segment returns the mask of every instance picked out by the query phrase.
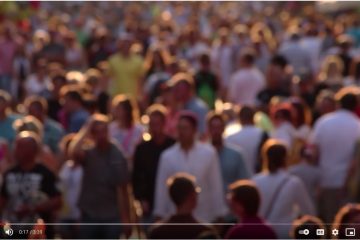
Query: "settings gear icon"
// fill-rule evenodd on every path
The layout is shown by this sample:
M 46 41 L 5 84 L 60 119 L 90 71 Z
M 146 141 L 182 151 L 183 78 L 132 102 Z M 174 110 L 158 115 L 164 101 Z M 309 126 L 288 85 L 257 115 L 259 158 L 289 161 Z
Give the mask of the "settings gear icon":
M 333 229 L 332 232 L 333 237 L 334 236 L 338 236 L 339 232 L 339 230 L 337 229 Z

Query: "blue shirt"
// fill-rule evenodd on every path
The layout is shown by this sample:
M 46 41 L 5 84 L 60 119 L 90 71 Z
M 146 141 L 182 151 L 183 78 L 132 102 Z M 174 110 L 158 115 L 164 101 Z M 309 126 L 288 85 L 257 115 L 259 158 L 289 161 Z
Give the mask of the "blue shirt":
M 2 138 L 6 140 L 11 147 L 16 137 L 16 132 L 13 126 L 14 121 L 18 118 L 18 115 L 16 115 L 10 114 L 12 115 L 8 115 L 4 120 L 0 120 L 0 138 Z
M 185 110 L 187 110 L 191 111 L 197 115 L 199 126 L 199 131 L 201 134 L 205 133 L 206 127 L 206 116 L 209 110 L 208 107 L 204 101 L 197 97 L 195 97 L 193 98 L 185 104 Z
M 71 114 L 70 116 L 68 129 L 68 133 L 71 133 L 78 132 L 87 120 L 90 115 L 88 112 L 82 109 Z
M 58 145 L 60 141 L 64 135 L 64 130 L 60 124 L 51 119 L 47 118 L 44 123 L 44 135 L 43 142 L 50 148 L 53 153 L 57 153 L 58 151 Z
M 226 193 L 228 189 L 228 185 L 238 180 L 242 179 L 246 179 L 250 177 L 244 161 L 242 153 L 237 149 L 233 147 L 226 145 L 224 145 L 222 149 L 218 152 L 220 161 L 220 165 L 223 179 L 224 189 Z

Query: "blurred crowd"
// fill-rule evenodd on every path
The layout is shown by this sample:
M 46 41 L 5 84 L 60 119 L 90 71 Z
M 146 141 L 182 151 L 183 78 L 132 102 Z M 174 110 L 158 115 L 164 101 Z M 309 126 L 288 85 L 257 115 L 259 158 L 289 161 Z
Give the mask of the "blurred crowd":
M 1 178 L 0 211 L 5 228 L 11 227 L 18 237 L 24 238 L 20 229 L 28 229 L 29 238 L 117 238 L 122 237 L 151 238 L 323 238 L 328 237 L 343 238 L 347 227 L 355 228 L 360 235 L 360 133 L 360 36 L 359 5 L 347 10 L 323 13 L 314 2 L 1 2 L 0 7 L 0 174 Z M 314 235 L 317 228 L 325 229 L 324 236 Z M 310 229 L 312 234 L 304 236 L 304 229 Z M 35 223 L 21 226 L 13 223 Z

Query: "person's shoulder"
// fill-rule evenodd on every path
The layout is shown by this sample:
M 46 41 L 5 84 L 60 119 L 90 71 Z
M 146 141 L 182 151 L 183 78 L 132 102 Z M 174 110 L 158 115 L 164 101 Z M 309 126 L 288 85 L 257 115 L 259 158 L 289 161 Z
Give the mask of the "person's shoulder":
M 197 150 L 207 154 L 212 154 L 216 153 L 216 150 L 215 149 L 211 144 L 198 141 L 199 142 L 196 142 L 195 146 Z
M 162 152 L 161 156 L 164 158 L 168 158 L 171 159 L 174 153 L 175 154 L 177 153 L 179 148 L 179 144 L 178 143 L 174 143 L 174 144 Z
M 52 119 L 48 118 L 47 117 L 45 124 L 47 125 L 51 128 L 59 132 L 63 132 L 64 130 L 60 123 L 59 123 Z
M 242 149 L 239 147 L 233 144 L 229 143 L 225 143 L 224 145 L 224 149 L 230 154 L 239 157 L 237 158 L 241 158 L 243 153 L 242 154 Z
M 49 169 L 44 165 L 41 163 L 37 163 L 34 168 L 33 171 L 44 175 L 48 177 L 56 178 L 56 175 Z

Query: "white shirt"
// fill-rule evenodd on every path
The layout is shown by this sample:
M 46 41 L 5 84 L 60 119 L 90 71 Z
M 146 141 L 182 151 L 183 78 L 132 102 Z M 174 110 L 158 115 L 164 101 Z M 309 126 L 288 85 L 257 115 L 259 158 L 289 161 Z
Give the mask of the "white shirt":
M 230 80 L 228 92 L 230 101 L 237 104 L 243 104 L 256 105 L 256 99 L 257 95 L 265 86 L 265 81 L 264 76 L 257 68 L 253 67 L 252 68 L 242 69 L 239 70 L 232 75 Z
M 251 125 L 244 125 L 239 131 L 227 137 L 225 141 L 230 144 L 235 145 L 240 148 L 241 148 L 244 155 L 244 159 L 250 175 L 251 176 L 254 174 L 256 165 L 259 148 L 264 132 L 259 128 L 255 126 Z
M 310 58 L 311 63 L 313 72 L 317 73 L 319 69 L 320 58 L 320 54 L 323 40 L 319 37 L 308 36 L 303 38 L 300 43 L 301 45 L 307 53 Z
M 349 167 L 353 158 L 356 141 L 360 139 L 360 122 L 356 115 L 349 111 L 345 110 L 338 110 L 338 111 L 324 115 L 317 121 L 310 137 L 310 143 L 317 145 L 319 152 L 319 165 L 321 173 L 320 186 L 327 188 L 340 188 L 344 185 Z
M 277 234 L 278 238 L 289 238 L 289 233 L 293 220 L 300 214 L 308 214 L 313 215 L 315 214 L 315 210 L 306 188 L 303 183 L 298 177 L 290 175 L 289 173 L 283 170 L 280 170 L 276 173 L 271 174 L 269 173 L 261 173 L 254 176 L 253 179 L 259 190 L 261 198 L 260 215 L 266 219 L 273 227 Z M 278 187 L 283 181 L 287 181 L 282 186 L 275 199 L 272 206 L 270 206 L 273 197 Z M 287 224 L 285 225 L 277 225 L 279 224 Z M 268 217 L 264 215 L 269 214 Z
M 196 184 L 202 189 L 198 196 L 198 203 L 193 215 L 201 221 L 209 223 L 218 217 L 223 216 L 227 214 L 227 208 L 223 189 L 223 185 L 220 168 L 218 156 L 215 149 L 211 145 L 203 143 L 196 142 L 191 150 L 186 153 L 182 150 L 179 143 L 176 144 L 163 152 L 160 158 L 156 182 L 155 198 L 154 211 L 154 215 L 166 218 L 175 213 L 175 207 L 170 198 L 166 184 L 167 179 L 177 173 L 181 172 L 185 172 L 192 175 L 196 178 Z
M 287 122 L 283 122 L 278 127 L 277 126 L 271 134 L 271 138 L 273 138 L 281 141 L 286 144 L 286 145 L 290 150 L 291 146 L 292 148 L 293 142 L 297 136 L 296 135 L 296 130 L 291 123 Z
M 229 87 L 231 75 L 233 71 L 233 49 L 231 45 L 217 45 L 213 47 L 211 55 L 213 68 L 220 78 L 222 86 L 225 88 Z
M 64 207 L 62 214 L 62 218 L 67 219 L 79 220 L 81 215 L 80 211 L 78 207 L 78 199 L 80 195 L 83 174 L 83 170 L 81 166 L 73 167 L 72 166 L 73 163 L 71 161 L 67 161 L 60 170 L 59 175 L 62 191 L 63 189 L 64 198 L 65 202 Z
M 51 84 L 51 81 L 49 77 L 45 77 L 45 79 L 41 82 L 39 81 L 37 76 L 34 74 L 32 74 L 26 79 L 25 86 L 26 91 L 28 96 L 37 95 L 41 94 L 41 93 L 47 89 L 49 89 Z

